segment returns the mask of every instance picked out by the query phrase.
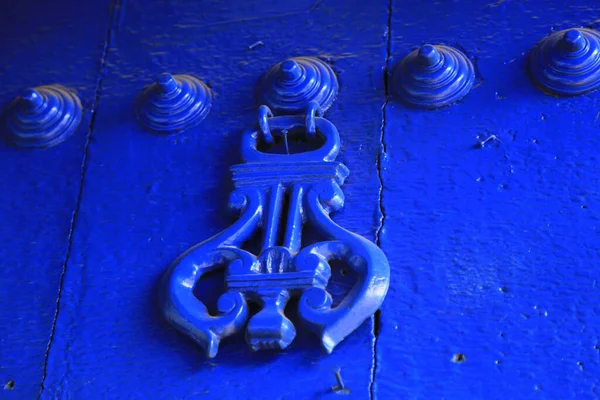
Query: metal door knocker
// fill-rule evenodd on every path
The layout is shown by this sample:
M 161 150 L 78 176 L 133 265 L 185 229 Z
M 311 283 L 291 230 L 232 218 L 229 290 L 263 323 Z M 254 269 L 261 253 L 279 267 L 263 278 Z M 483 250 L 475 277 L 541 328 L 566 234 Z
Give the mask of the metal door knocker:
M 230 207 L 241 211 L 239 219 L 231 226 L 215 236 L 189 249 L 174 262 L 164 277 L 161 295 L 163 312 L 168 321 L 203 347 L 208 357 L 215 357 L 222 339 L 245 329 L 247 342 L 253 350 L 283 349 L 290 345 L 296 334 L 295 327 L 283 311 L 291 297 L 299 296 L 298 311 L 299 319 L 320 337 L 323 348 L 329 353 L 347 336 L 355 330 L 380 307 L 388 290 L 389 282 L 389 264 L 383 252 L 373 243 L 344 229 L 331 220 L 330 214 L 343 206 L 344 196 L 340 187 L 350 171 L 335 159 L 340 149 L 340 139 L 336 126 L 320 116 L 320 104 L 310 101 L 306 114 L 274 116 L 267 106 L 260 106 L 258 123 L 242 135 L 242 163 L 231 167 L 235 189 L 230 198 Z M 218 300 L 218 315 L 210 315 L 206 307 L 192 292 L 202 275 L 219 268 L 225 268 L 226 291 Z M 330 262 L 337 259 L 356 272 L 358 279 L 353 288 L 339 304 L 334 306 L 327 287 L 331 274 Z M 318 138 L 321 144 L 317 149 L 293 154 L 277 154 L 260 150 L 281 138 L 286 140 L 298 136 Z M 312 224 L 327 240 L 302 247 L 302 231 L 305 224 Z M 257 234 L 262 234 L 262 247 L 258 255 L 244 249 L 244 244 Z M 261 309 L 254 315 L 250 315 L 248 302 L 256 303 Z

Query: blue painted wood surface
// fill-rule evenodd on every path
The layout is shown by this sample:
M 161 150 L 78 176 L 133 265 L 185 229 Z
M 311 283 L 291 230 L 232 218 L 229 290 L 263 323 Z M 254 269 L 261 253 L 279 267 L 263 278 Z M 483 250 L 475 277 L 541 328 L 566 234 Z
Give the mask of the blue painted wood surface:
M 599 391 L 598 295 L 598 201 L 599 97 L 598 93 L 569 99 L 549 97 L 530 84 L 525 69 L 525 53 L 552 31 L 589 24 L 600 17 L 600 9 L 591 2 L 543 2 L 497 1 L 438 2 L 434 8 L 417 0 L 393 2 L 391 53 L 395 60 L 426 41 L 460 46 L 474 60 L 479 76 L 474 89 L 456 106 L 434 112 L 408 110 L 393 102 L 385 106 L 384 140 L 387 156 L 382 169 L 385 218 L 381 243 L 392 264 L 392 287 L 381 311 L 381 330 L 377 339 L 375 393 L 376 398 L 572 399 L 597 398 Z M 463 354 L 467 361 L 457 363 L 450 362 L 455 354 Z
M 273 65 L 290 56 L 320 55 L 331 60 L 341 82 L 339 99 L 328 112 L 344 139 L 339 159 L 353 169 L 345 187 L 346 210 L 335 217 L 345 227 L 374 240 L 377 225 L 379 184 L 375 161 L 380 150 L 380 115 L 384 97 L 382 67 L 385 62 L 387 6 L 357 12 L 355 6 L 343 11 L 344 0 L 315 6 L 311 1 L 292 4 L 255 2 L 232 12 L 226 4 L 131 2 L 121 5 L 116 15 L 98 111 L 90 141 L 81 201 L 62 293 L 55 337 L 49 357 L 44 396 L 82 398 L 106 397 L 171 399 L 199 396 L 214 398 L 318 398 L 332 394 L 335 367 L 343 367 L 343 376 L 357 397 L 368 397 L 371 375 L 373 344 L 372 325 L 368 322 L 325 358 L 317 338 L 303 332 L 289 350 L 279 354 L 251 354 L 242 338 L 223 344 L 217 359 L 208 361 L 200 347 L 170 327 L 160 315 L 156 298 L 159 281 L 171 262 L 187 248 L 227 227 L 233 219 L 227 213 L 227 199 L 231 188 L 229 166 L 238 163 L 241 134 L 257 117 L 254 89 L 261 75 Z M 197 128 L 175 136 L 154 135 L 140 129 L 133 117 L 133 102 L 140 90 L 161 72 L 194 73 L 212 87 L 214 95 L 213 108 L 205 121 Z M 363 35 L 350 40 L 337 29 L 340 22 L 358 27 Z M 251 50 L 247 47 L 261 39 L 266 45 Z
M 433 4 L 416 0 L 363 2 L 337 0 L 288 2 L 278 1 L 120 1 L 85 5 L 65 0 L 56 5 L 22 1 L 2 15 L 2 60 L 0 100 L 3 107 L 24 87 L 56 82 L 76 89 L 84 103 L 84 120 L 75 135 L 53 150 L 25 151 L 0 144 L 2 166 L 0 199 L 3 281 L 0 333 L 0 380 L 15 382 L 14 390 L 1 393 L 15 399 L 164 399 L 203 398 L 302 399 L 335 398 L 333 369 L 339 368 L 352 394 L 347 398 L 456 399 L 594 398 L 599 396 L 598 265 L 598 205 L 599 93 L 566 99 L 545 96 L 529 82 L 524 63 L 527 50 L 553 30 L 596 24 L 600 13 L 593 1 L 440 1 Z M 230 225 L 225 203 L 231 189 L 229 167 L 238 162 L 240 133 L 256 118 L 255 85 L 266 70 L 287 57 L 309 55 L 328 59 L 340 79 L 340 94 L 326 116 L 339 128 L 343 144 L 339 158 L 352 172 L 344 187 L 346 205 L 334 218 L 345 227 L 379 243 L 389 257 L 393 282 L 381 312 L 344 341 L 329 357 L 320 351 L 316 337 L 302 331 L 293 346 L 280 354 L 250 353 L 241 337 L 224 343 L 217 358 L 208 361 L 199 347 L 169 326 L 160 315 L 156 298 L 160 278 L 172 260 L 184 250 Z M 408 109 L 393 100 L 385 89 L 385 72 L 410 51 L 426 43 L 457 46 L 473 59 L 477 73 L 475 87 L 458 105 L 432 112 Z M 196 128 L 172 137 L 143 132 L 134 119 L 133 103 L 139 92 L 163 71 L 196 74 L 211 86 L 215 97 L 211 114 Z M 337 271 L 333 282 L 338 296 L 353 283 Z M 218 289 L 220 276 L 212 276 L 203 287 Z M 464 362 L 451 361 L 462 353 Z
M 80 191 L 86 143 L 97 101 L 99 73 L 107 32 L 109 3 L 100 1 L 90 4 L 68 1 L 48 3 L 24 0 L 5 6 L 0 14 L 0 42 L 2 65 L 0 72 L 0 108 L 5 109 L 9 102 L 25 88 L 45 84 L 60 83 L 76 91 L 82 100 L 84 111 L 82 122 L 72 137 L 60 146 L 45 150 L 25 150 L 12 147 L 0 141 L 0 229 L 2 280 L 0 308 L 0 376 L 2 388 L 10 380 L 14 380 L 15 390 L 2 393 L 8 398 L 34 399 L 40 391 L 40 385 L 46 373 L 45 362 L 52 338 L 61 278 L 69 257 L 75 212 Z

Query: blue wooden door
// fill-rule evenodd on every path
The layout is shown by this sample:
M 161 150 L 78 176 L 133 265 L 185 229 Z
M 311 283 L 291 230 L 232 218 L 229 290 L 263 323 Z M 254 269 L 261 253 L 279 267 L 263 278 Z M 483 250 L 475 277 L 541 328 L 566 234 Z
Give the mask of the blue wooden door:
M 567 98 L 546 95 L 529 81 L 525 64 L 528 50 L 553 31 L 597 24 L 600 7 L 592 1 L 369 1 L 142 1 L 127 0 L 84 2 L 64 0 L 51 4 L 28 0 L 4 7 L 0 25 L 3 67 L 0 71 L 0 99 L 3 109 L 23 88 L 56 82 L 78 91 L 85 113 L 79 129 L 64 143 L 46 150 L 23 150 L 0 142 L 0 230 L 3 279 L 0 314 L 0 379 L 6 384 L 3 397 L 18 399 L 306 399 L 337 398 L 334 371 L 339 369 L 352 399 L 581 399 L 598 397 L 600 346 L 598 324 L 598 137 L 600 104 L 597 93 Z M 229 226 L 232 220 L 225 205 L 231 188 L 229 167 L 239 162 L 240 133 L 257 119 L 256 83 L 271 66 L 291 56 L 316 56 L 329 63 L 338 76 L 341 91 L 326 117 L 339 129 L 343 145 L 338 158 L 352 171 L 344 186 L 345 208 L 333 215 L 337 223 L 377 243 L 388 256 L 392 275 L 389 293 L 381 310 L 327 356 L 320 350 L 317 338 L 301 330 L 290 348 L 278 353 L 251 353 L 241 337 L 224 342 L 216 358 L 207 360 L 201 348 L 164 322 L 157 304 L 158 283 L 170 263 L 186 249 Z M 409 108 L 397 101 L 391 90 L 391 68 L 412 50 L 426 43 L 459 47 L 475 65 L 476 83 L 464 99 L 451 107 L 433 111 Z M 208 117 L 196 128 L 174 135 L 156 135 L 140 129 L 132 109 L 137 95 L 163 71 L 195 74 L 211 87 L 215 101 Z M 354 280 L 335 267 L 331 291 L 338 296 L 349 290 Z M 224 283 L 217 273 L 203 282 L 209 306 Z

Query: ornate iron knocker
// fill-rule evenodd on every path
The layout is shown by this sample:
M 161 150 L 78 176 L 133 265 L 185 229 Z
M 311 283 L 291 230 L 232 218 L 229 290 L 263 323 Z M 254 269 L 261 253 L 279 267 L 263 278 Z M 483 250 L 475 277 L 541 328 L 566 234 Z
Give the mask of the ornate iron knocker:
M 320 336 L 323 348 L 329 353 L 348 335 L 356 329 L 380 307 L 389 287 L 389 264 L 383 252 L 373 243 L 344 229 L 331 220 L 330 214 L 343 206 L 344 196 L 340 187 L 350 171 L 335 159 L 340 149 L 339 134 L 334 125 L 326 119 L 317 117 L 319 106 L 311 104 L 307 115 L 279 116 L 267 119 L 271 111 L 265 106 L 261 107 L 257 126 L 244 133 L 242 141 L 242 156 L 244 163 L 231 167 L 235 189 L 231 196 L 230 206 L 241 211 L 241 217 L 231 226 L 215 236 L 191 248 L 173 263 L 164 278 L 162 290 L 162 307 L 167 320 L 202 346 L 209 357 L 215 357 L 222 339 L 246 328 L 246 339 L 253 350 L 286 348 L 293 340 L 296 333 L 294 325 L 283 313 L 290 296 L 299 296 L 299 317 L 309 328 Z M 221 267 L 225 267 L 226 291 L 218 300 L 219 315 L 210 315 L 203 303 L 194 296 L 193 289 L 202 275 Z M 258 143 L 282 135 L 308 135 L 319 135 L 324 144 L 315 150 L 293 154 L 275 154 L 258 151 Z M 329 261 L 340 260 L 357 273 L 358 281 L 340 304 L 332 308 L 332 299 L 326 288 L 331 274 Z M 302 248 L 301 241 L 304 224 L 312 224 L 327 240 Z M 260 231 L 263 235 L 261 254 L 253 254 L 243 249 L 244 243 Z M 250 317 L 247 302 L 257 303 L 262 309 Z M 286 211 L 284 197 L 289 199 Z

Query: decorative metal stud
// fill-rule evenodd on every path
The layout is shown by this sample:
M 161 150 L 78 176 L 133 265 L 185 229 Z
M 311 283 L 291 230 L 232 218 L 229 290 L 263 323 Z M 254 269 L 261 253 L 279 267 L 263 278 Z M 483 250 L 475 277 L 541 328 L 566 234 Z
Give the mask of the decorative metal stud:
M 208 115 L 212 105 L 212 94 L 209 87 L 196 77 L 188 75 L 174 75 L 163 73 L 158 76 L 155 83 L 151 85 L 138 97 L 135 110 L 138 120 L 143 127 L 154 132 L 172 134 L 197 125 Z
M 348 335 L 356 329 L 380 307 L 389 287 L 389 264 L 383 252 L 373 243 L 344 229 L 331 220 L 330 214 L 343 206 L 344 198 L 341 186 L 350 171 L 335 159 L 340 149 L 340 138 L 337 130 L 331 122 L 319 116 L 319 104 L 311 103 L 308 115 L 274 116 L 266 105 L 260 107 L 258 124 L 244 133 L 242 139 L 242 156 L 244 163 L 231 167 L 235 189 L 230 199 L 230 207 L 241 212 L 240 219 L 224 231 L 188 250 L 173 263 L 164 277 L 161 294 L 163 312 L 167 320 L 202 346 L 209 357 L 215 357 L 221 340 L 245 328 L 247 341 L 252 350 L 283 349 L 290 345 L 296 334 L 296 328 L 285 315 L 285 307 L 292 296 L 299 296 L 298 315 L 305 325 L 319 336 L 323 348 L 329 353 Z M 226 291 L 218 300 L 218 315 L 210 315 L 205 306 L 194 294 L 194 287 L 203 275 L 218 268 L 225 268 Z M 338 259 L 356 272 L 358 279 L 354 287 L 338 305 L 333 306 L 332 299 L 326 288 L 331 275 L 330 263 Z M 299 137 L 305 140 L 320 140 L 321 146 L 314 150 L 291 154 L 266 153 L 260 150 L 269 143 L 288 142 L 288 138 Z M 305 224 L 311 224 L 326 240 L 302 247 L 302 231 Z M 244 249 L 244 243 L 262 232 L 262 249 L 258 255 Z M 256 303 L 261 309 L 257 314 L 250 316 L 248 302 Z
M 599 88 L 600 84 L 600 33 L 590 29 L 578 28 L 556 32 L 541 40 L 532 50 L 529 56 L 529 70 L 532 81 L 545 92 L 565 96 L 571 96 L 580 95 Z
M 338 92 L 338 83 L 336 75 L 329 65 L 319 59 L 311 57 L 296 57 L 284 61 L 276 65 L 264 75 L 258 87 L 257 92 L 259 103 L 266 105 L 277 114 L 297 114 L 306 112 L 309 103 L 313 101 L 318 103 L 323 113 L 331 106 Z
M 4 123 L 4 137 L 11 143 L 19 147 L 38 148 L 52 147 L 64 141 L 75 132 L 80 123 L 82 116 L 82 107 L 78 96 L 72 91 L 60 85 L 46 85 L 27 89 L 8 106 Z
M 471 62 L 462 52 L 455 48 L 441 45 L 425 45 L 410 53 L 394 67 L 392 78 L 392 91 L 402 101 L 408 105 L 422 108 L 433 109 L 448 106 L 462 99 L 472 88 L 475 78 L 474 68 Z

